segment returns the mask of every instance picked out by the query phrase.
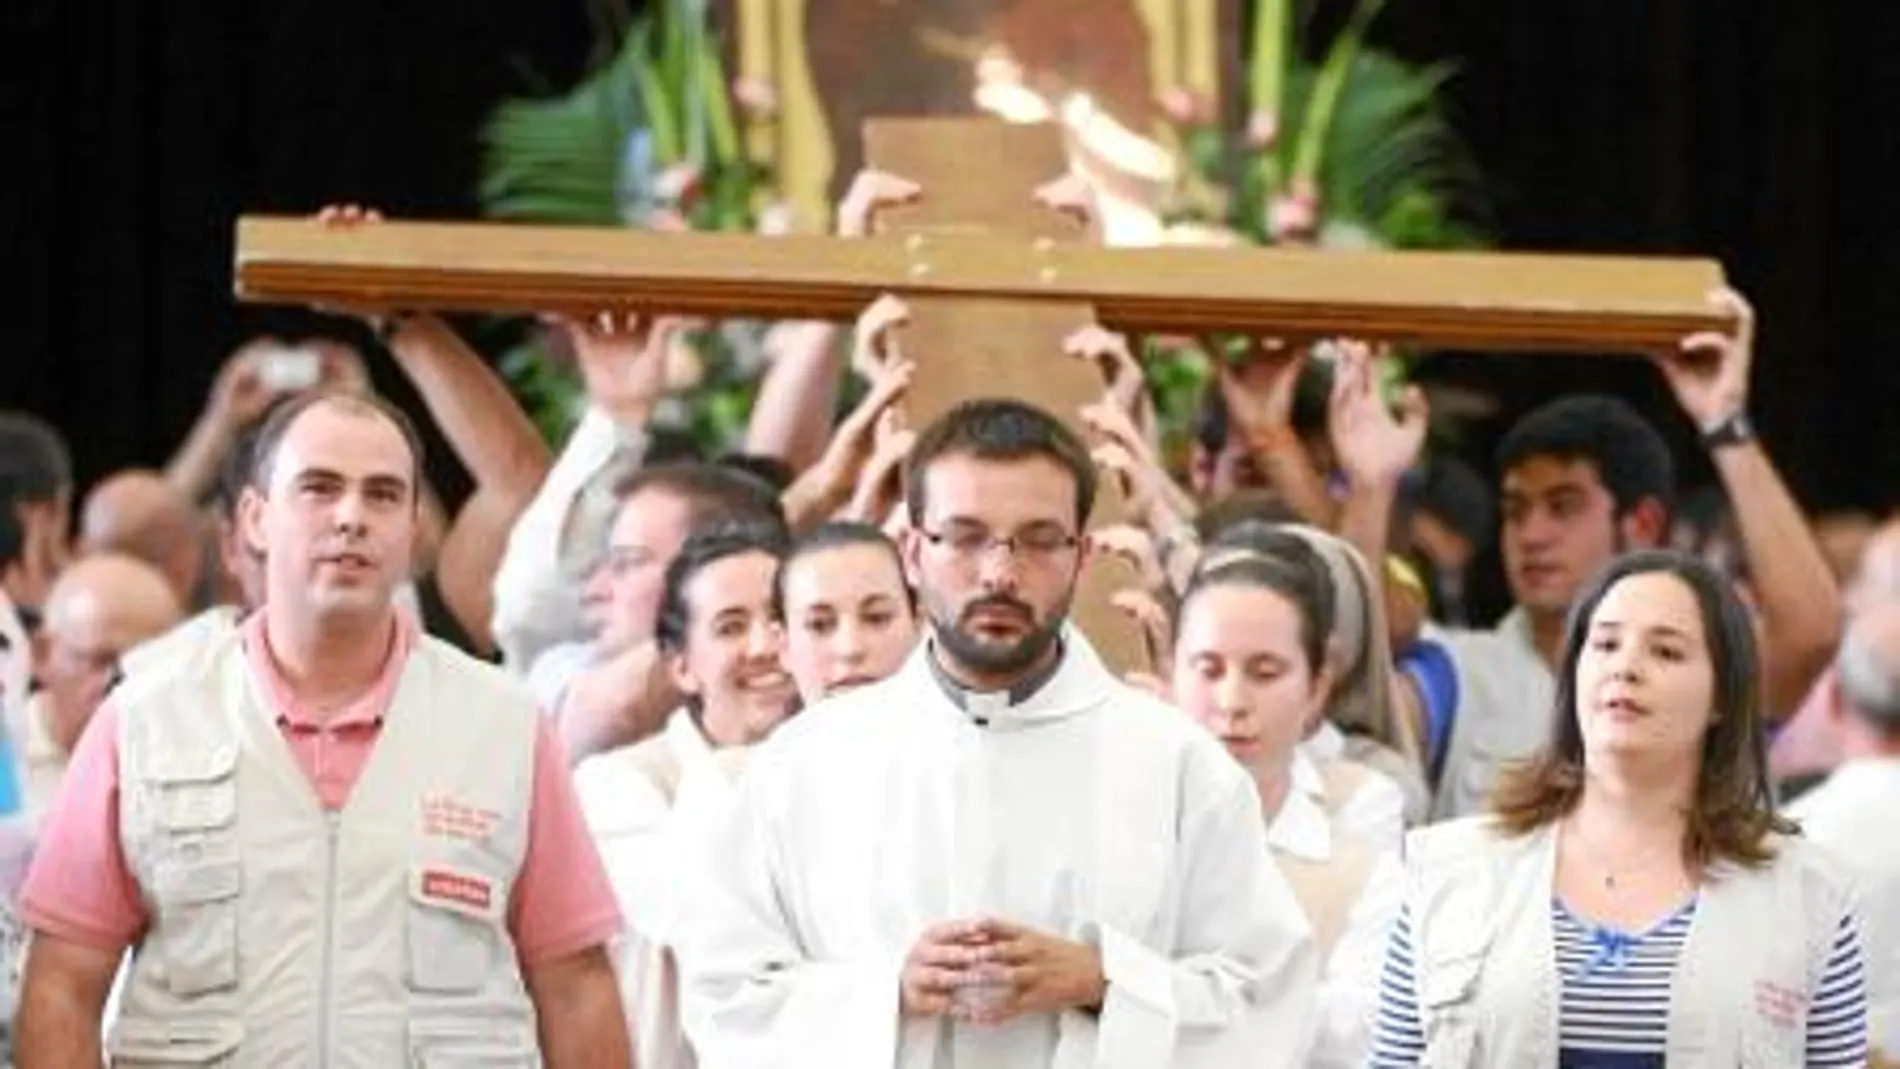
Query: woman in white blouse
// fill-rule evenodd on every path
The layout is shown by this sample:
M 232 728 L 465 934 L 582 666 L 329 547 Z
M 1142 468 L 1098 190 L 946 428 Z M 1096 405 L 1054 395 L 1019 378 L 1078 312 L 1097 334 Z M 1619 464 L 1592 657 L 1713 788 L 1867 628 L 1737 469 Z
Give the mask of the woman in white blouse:
M 680 1022 L 674 947 L 681 917 L 692 908 L 703 863 L 703 843 L 726 808 L 749 747 L 765 738 L 794 708 L 793 681 L 781 662 L 782 630 L 775 603 L 775 583 L 783 546 L 778 529 L 740 524 L 715 527 L 690 536 L 667 568 L 655 635 L 674 683 L 688 698 L 656 738 L 589 758 L 575 770 L 576 789 L 629 926 L 614 955 L 635 1048 L 635 1063 L 645 1069 L 690 1069 L 695 1063 Z
M 1379 586 L 1359 552 L 1341 538 L 1308 526 L 1242 522 L 1217 537 L 1197 567 L 1203 569 L 1243 552 L 1275 557 L 1317 555 L 1325 568 L 1330 596 L 1327 654 L 1334 678 L 1327 700 L 1307 725 L 1299 746 L 1327 781 L 1327 810 L 1336 830 L 1396 848 L 1406 828 L 1422 820 L 1430 805 L 1419 745 L 1407 727 L 1412 721 L 1398 705 L 1401 689 L 1393 685 L 1393 666 Z
M 1377 970 L 1390 918 L 1397 908 L 1401 880 L 1393 850 L 1335 829 L 1328 815 L 1327 778 L 1301 748 L 1300 741 L 1331 700 L 1337 672 L 1331 650 L 1333 592 L 1325 560 L 1297 539 L 1271 557 L 1243 551 L 1210 558 L 1189 584 L 1178 612 L 1172 691 L 1178 705 L 1214 733 L 1253 777 L 1269 827 L 1267 844 L 1297 897 L 1326 959 L 1320 985 L 1318 1030 L 1306 1065 L 1327 1067 L 1364 1065 Z

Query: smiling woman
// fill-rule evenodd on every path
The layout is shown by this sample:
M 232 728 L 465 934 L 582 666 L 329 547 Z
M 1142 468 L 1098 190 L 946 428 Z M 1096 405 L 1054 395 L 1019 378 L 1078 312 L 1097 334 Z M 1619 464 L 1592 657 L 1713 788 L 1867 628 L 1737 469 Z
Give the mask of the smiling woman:
M 683 693 L 707 741 L 715 748 L 747 745 L 763 739 L 793 709 L 794 685 L 781 660 L 783 631 L 775 599 L 776 580 L 784 545 L 778 532 L 769 528 L 737 525 L 717 528 L 691 536 L 668 567 L 655 635 L 674 681 Z

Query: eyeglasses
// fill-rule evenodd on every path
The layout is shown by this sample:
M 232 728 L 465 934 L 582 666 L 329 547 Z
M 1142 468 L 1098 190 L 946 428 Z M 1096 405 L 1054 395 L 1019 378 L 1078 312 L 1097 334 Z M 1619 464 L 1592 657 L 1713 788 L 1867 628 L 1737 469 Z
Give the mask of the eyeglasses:
M 920 530 L 920 534 L 934 545 L 947 547 L 957 557 L 972 561 L 979 559 L 993 549 L 1003 548 L 1014 558 L 1030 563 L 1046 563 L 1078 546 L 1081 538 L 1058 527 L 1032 527 L 1007 537 L 997 536 L 979 526 L 953 525 L 942 531 Z

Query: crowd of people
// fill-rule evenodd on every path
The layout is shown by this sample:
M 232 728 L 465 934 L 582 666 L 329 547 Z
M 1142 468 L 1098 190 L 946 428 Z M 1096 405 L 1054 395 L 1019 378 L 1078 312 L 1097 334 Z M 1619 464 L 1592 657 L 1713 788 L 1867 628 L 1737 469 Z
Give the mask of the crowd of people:
M 475 481 L 451 516 L 428 486 L 420 436 L 404 411 L 374 393 L 360 352 L 338 341 L 259 339 L 228 359 L 197 424 L 164 469 L 118 472 L 79 492 L 59 432 L 25 413 L 0 413 L 0 776 L 16 1064 L 936 1067 L 1861 1065 L 1900 1046 L 1900 855 L 1885 824 L 1900 810 L 1900 522 L 1832 557 L 1747 422 L 1753 311 L 1728 291 L 1710 297 L 1736 326 L 1653 356 L 1719 478 L 1725 516 L 1693 532 L 1677 521 L 1675 459 L 1648 416 L 1609 396 L 1567 396 L 1521 416 L 1485 475 L 1426 453 L 1423 395 L 1381 391 L 1380 352 L 1357 342 L 1277 339 L 1214 347 L 1188 465 L 1167 464 L 1139 361 L 1122 338 L 1090 327 L 1044 358 L 1106 368 L 1102 400 L 1074 414 L 982 397 L 909 427 L 903 301 L 881 299 L 851 332 L 825 322 L 780 324 L 741 451 L 712 458 L 671 454 L 651 425 L 688 322 L 611 316 L 547 320 L 584 381 L 587 409 L 556 456 L 489 365 L 440 317 L 380 310 L 360 317 Z M 1109 664 L 1070 614 L 1079 583 L 1108 556 L 1140 580 L 1116 600 L 1148 638 L 1150 664 Z M 1514 604 L 1493 627 L 1473 626 L 1465 575 L 1495 540 Z M 880 206 L 929 191 L 866 172 L 838 209 L 841 235 L 863 235 Z M 376 226 L 374 212 L 326 210 L 311 226 Z M 825 420 L 853 375 L 863 396 L 836 425 Z

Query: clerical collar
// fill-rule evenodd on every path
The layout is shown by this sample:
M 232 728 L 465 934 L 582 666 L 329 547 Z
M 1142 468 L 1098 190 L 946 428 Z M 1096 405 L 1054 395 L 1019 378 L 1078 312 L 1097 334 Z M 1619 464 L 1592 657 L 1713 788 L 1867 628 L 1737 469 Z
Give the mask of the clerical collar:
M 948 674 L 939 662 L 932 639 L 924 656 L 934 678 L 947 698 L 960 709 L 964 710 L 979 727 L 987 727 L 990 721 L 990 711 L 1021 705 L 1042 689 L 1056 675 L 1067 653 L 1062 639 L 1059 635 L 1056 639 L 1056 654 L 1046 666 L 1019 680 L 1005 692 L 976 691 L 966 687 Z

